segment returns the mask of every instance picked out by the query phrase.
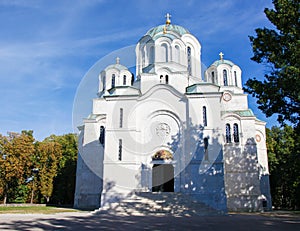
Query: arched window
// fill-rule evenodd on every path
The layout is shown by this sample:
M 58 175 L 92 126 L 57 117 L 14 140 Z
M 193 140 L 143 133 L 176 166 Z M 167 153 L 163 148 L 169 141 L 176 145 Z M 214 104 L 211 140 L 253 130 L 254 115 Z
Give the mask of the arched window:
M 103 90 L 106 90 L 106 76 L 103 76 Z
M 115 74 L 112 74 L 112 78 L 111 87 L 114 88 L 115 86 Z
M 149 50 L 149 64 L 153 64 L 154 63 L 155 51 L 154 46 L 151 46 Z
M 237 143 L 239 142 L 239 132 L 238 125 L 236 122 L 233 126 L 233 130 L 234 142 Z
M 176 63 L 180 63 L 180 47 L 177 45 L 175 45 L 174 59 L 173 59 Z
M 120 116 L 119 127 L 122 128 L 123 126 L 123 108 L 120 108 Z
M 204 138 L 204 160 L 208 161 L 208 138 Z
M 168 62 L 168 48 L 167 44 L 163 43 L 165 44 L 161 44 L 161 61 L 164 62 Z
M 230 124 L 226 124 L 226 143 L 231 143 L 231 131 Z
M 212 79 L 212 83 L 215 84 L 215 81 L 214 70 L 211 74 Z
M 160 75 L 160 83 L 162 83 L 163 79 L 163 75 Z
M 141 49 L 142 63 L 142 67 L 145 67 L 145 49 L 144 51 L 145 47 L 143 47 L 142 51 Z
M 123 85 L 126 85 L 126 75 L 123 75 Z
M 236 88 L 238 86 L 237 79 L 237 72 L 235 70 L 234 73 L 235 84 Z
M 189 47 L 187 47 L 187 56 L 188 70 L 189 75 L 191 75 L 192 71 L 192 59 L 191 48 Z
M 119 139 L 119 145 L 118 156 L 118 160 L 121 161 L 122 159 L 122 139 Z
M 224 69 L 223 72 L 223 74 L 224 86 L 228 86 L 227 72 L 228 71 Z
M 100 134 L 99 139 L 100 145 L 101 143 L 104 147 L 105 139 L 105 130 L 104 126 L 101 126 L 100 129 Z
M 206 106 L 203 106 L 203 126 L 207 126 L 207 115 Z
M 165 77 L 165 83 L 168 84 L 169 82 L 169 76 L 167 74 Z
M 131 85 L 135 84 L 134 83 L 134 74 L 132 72 L 131 77 Z

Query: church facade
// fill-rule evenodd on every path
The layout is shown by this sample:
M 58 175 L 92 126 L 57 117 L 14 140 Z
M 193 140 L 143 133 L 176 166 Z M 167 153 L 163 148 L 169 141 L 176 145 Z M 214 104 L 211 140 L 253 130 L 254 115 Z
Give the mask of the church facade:
M 136 71 L 135 78 L 128 68 L 122 65 L 120 59 L 116 58 L 116 63 L 108 66 L 100 73 L 97 97 L 93 99 L 93 107 L 92 112 L 79 128 L 79 151 L 77 169 L 76 188 L 74 206 L 78 208 L 99 208 L 127 198 L 134 192 L 162 193 L 167 192 L 182 193 L 217 210 L 226 211 L 258 211 L 271 208 L 271 200 L 269 186 L 269 175 L 266 145 L 265 122 L 258 120 L 248 106 L 247 96 L 242 90 L 242 72 L 239 66 L 228 60 L 220 52 L 220 58 L 210 65 L 203 75 L 201 68 L 201 44 L 188 30 L 178 25 L 172 25 L 168 14 L 166 23 L 151 29 L 136 44 Z

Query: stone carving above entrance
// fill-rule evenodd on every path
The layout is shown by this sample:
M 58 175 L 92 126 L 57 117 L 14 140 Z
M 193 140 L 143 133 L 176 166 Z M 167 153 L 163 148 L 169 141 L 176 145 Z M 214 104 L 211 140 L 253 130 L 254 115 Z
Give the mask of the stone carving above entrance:
M 160 137 L 165 137 L 169 135 L 171 130 L 168 124 L 164 123 L 159 123 L 156 127 L 156 135 Z
M 159 150 L 161 151 L 157 151 L 152 157 L 152 160 L 173 160 L 173 156 L 169 151 L 165 150 Z

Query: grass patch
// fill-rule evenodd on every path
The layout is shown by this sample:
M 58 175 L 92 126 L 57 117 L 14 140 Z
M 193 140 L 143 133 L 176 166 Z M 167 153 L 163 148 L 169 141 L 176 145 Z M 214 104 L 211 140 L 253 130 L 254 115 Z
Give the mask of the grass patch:
M 50 214 L 66 212 L 78 212 L 79 210 L 68 208 L 61 208 L 50 206 L 27 206 L 29 207 L 21 206 L 16 206 L 12 207 L 0 207 L 0 214 L 6 214 L 10 213 L 19 214 Z

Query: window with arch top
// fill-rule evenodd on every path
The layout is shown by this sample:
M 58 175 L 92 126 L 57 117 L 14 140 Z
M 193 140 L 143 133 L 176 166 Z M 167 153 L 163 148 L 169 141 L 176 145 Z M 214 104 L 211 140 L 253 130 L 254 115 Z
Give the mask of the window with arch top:
M 123 75 L 123 85 L 126 85 L 126 75 Z
M 154 63 L 155 51 L 154 46 L 151 46 L 149 50 L 149 64 L 153 64 Z
M 111 88 L 114 88 L 115 86 L 115 74 L 112 74 Z
M 226 143 L 231 143 L 231 131 L 230 124 L 227 123 L 226 126 Z
M 118 160 L 121 161 L 122 159 L 122 139 L 119 139 L 119 145 L 118 156 Z
M 100 128 L 100 133 L 99 140 L 100 144 L 104 147 L 105 139 L 105 128 L 106 127 L 102 126 Z
M 207 115 L 206 106 L 203 106 L 203 126 L 207 126 Z
M 235 70 L 234 73 L 235 84 L 236 88 L 238 86 L 237 79 L 237 72 Z
M 161 58 L 162 62 L 168 62 L 168 45 L 166 43 L 162 43 L 160 49 L 161 47 Z
M 234 141 L 235 143 L 239 143 L 239 130 L 238 125 L 236 122 L 233 126 L 233 135 Z
M 174 59 L 173 59 L 176 63 L 180 63 L 180 47 L 177 45 L 175 45 Z
M 123 126 L 123 108 L 120 108 L 119 121 L 119 128 L 122 128 Z
M 224 69 L 223 72 L 223 76 L 224 86 L 228 86 L 228 79 L 227 74 L 227 70 Z
M 208 138 L 204 138 L 204 160 L 208 161 Z
M 192 71 L 192 56 L 191 52 L 192 54 L 191 47 L 187 47 L 187 56 L 188 70 L 189 75 L 191 75 Z

